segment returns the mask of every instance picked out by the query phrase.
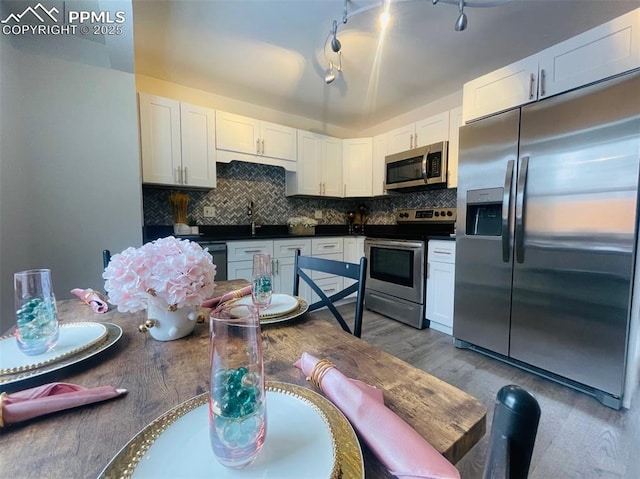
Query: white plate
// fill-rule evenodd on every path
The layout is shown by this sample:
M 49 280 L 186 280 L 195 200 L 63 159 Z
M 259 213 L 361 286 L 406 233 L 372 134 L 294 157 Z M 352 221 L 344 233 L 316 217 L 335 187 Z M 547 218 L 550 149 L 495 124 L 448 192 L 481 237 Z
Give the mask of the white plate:
M 103 324 L 92 322 L 79 322 L 60 325 L 58 341 L 54 347 L 48 351 L 39 355 L 29 356 L 20 351 L 14 336 L 6 336 L 0 339 L 0 375 L 9 374 L 32 369 L 46 365 L 82 351 L 107 338 L 107 329 Z
M 252 464 L 241 470 L 228 469 L 218 463 L 211 450 L 208 425 L 208 393 L 202 394 L 172 409 L 146 427 L 121 450 L 101 473 L 99 477 L 168 478 L 257 478 L 298 479 L 313 474 L 314 478 L 330 478 L 359 479 L 364 478 L 364 468 L 361 449 L 354 432 L 347 420 L 335 406 L 323 397 L 308 389 L 292 384 L 267 382 L 267 432 L 263 447 Z
M 104 339 L 74 354 L 69 355 L 60 359 L 38 366 L 32 369 L 25 370 L 7 374 L 0 374 L 0 390 L 5 389 L 7 386 L 55 371 L 62 369 L 90 358 L 110 347 L 118 341 L 122 336 L 123 332 L 121 327 L 115 324 L 109 323 L 99 323 L 105 327 L 107 333 Z M 75 324 L 87 324 L 85 323 L 69 323 L 65 328 Z
M 296 297 L 290 295 L 276 293 L 272 295 L 271 305 L 268 308 L 261 310 L 259 314 L 261 318 L 268 318 L 285 315 L 295 310 L 299 305 Z M 236 304 L 252 305 L 253 304 L 251 296 L 246 296 L 237 300 Z

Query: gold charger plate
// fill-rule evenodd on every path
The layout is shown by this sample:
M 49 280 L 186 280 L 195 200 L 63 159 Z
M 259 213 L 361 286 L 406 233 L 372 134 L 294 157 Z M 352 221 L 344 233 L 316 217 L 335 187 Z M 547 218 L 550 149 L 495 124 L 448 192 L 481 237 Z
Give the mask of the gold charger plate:
M 268 457 L 269 425 L 267 425 L 267 435 L 265 445 L 254 464 L 243 470 L 235 471 L 227 469 L 217 464 L 209 446 L 207 421 L 208 413 L 208 393 L 204 393 L 186 401 L 163 414 L 147 426 L 126 444 L 100 473 L 99 478 L 130 478 L 136 476 L 136 470 L 143 469 L 148 474 L 150 469 L 160 475 L 168 475 L 167 470 L 160 469 L 167 458 L 166 449 L 171 450 L 181 444 L 193 454 L 185 458 L 190 464 L 194 461 L 204 462 L 203 466 L 208 466 L 213 469 L 206 474 L 213 479 L 232 476 L 236 473 L 241 477 L 273 477 L 274 469 L 260 464 L 261 456 Z M 364 466 L 362 452 L 356 434 L 348 421 L 338 408 L 320 394 L 301 386 L 279 382 L 266 382 L 267 393 L 274 393 L 289 396 L 298 400 L 306 407 L 310 407 L 319 415 L 331 438 L 333 464 L 325 468 L 331 470 L 326 479 L 364 479 Z M 181 461 L 181 455 L 169 453 L 169 461 Z M 275 459 L 274 465 L 288 459 L 284 457 Z M 294 476 L 303 471 L 297 469 L 289 472 Z M 179 464 L 170 464 L 182 470 L 184 462 Z M 299 429 L 299 424 L 291 424 L 290 427 Z M 302 467 L 311 466 L 307 462 Z
M 261 325 L 265 325 L 287 321 L 292 320 L 302 315 L 308 310 L 309 306 L 305 299 L 294 295 L 298 303 L 297 307 L 291 311 L 285 314 L 279 316 L 261 317 L 260 322 Z
M 123 333 L 121 326 L 111 323 L 98 323 L 105 327 L 106 333 L 104 337 L 100 340 L 75 353 L 55 361 L 40 365 L 34 368 L 0 375 L 0 389 L 4 386 L 12 384 L 67 367 L 90 358 L 108 348 L 117 342 L 121 337 Z M 83 324 L 82 323 L 70 323 L 60 326 L 70 326 L 76 324 Z

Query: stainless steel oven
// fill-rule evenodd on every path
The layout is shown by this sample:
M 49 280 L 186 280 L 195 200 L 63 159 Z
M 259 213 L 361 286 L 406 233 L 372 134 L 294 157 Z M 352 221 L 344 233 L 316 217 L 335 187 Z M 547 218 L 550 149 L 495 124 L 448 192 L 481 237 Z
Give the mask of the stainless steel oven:
M 365 255 L 368 261 L 368 267 L 366 283 L 365 302 L 367 308 L 375 311 L 420 329 L 424 328 L 425 270 L 426 265 L 425 254 L 425 241 L 393 239 L 382 239 L 366 238 L 365 243 Z
M 429 324 L 425 317 L 426 295 L 427 242 L 430 237 L 448 237 L 455 232 L 456 208 L 403 209 L 396 212 L 396 224 L 392 232 L 388 231 L 383 238 L 367 237 L 365 241 L 365 252 L 368 262 L 365 296 L 365 307 L 421 330 Z

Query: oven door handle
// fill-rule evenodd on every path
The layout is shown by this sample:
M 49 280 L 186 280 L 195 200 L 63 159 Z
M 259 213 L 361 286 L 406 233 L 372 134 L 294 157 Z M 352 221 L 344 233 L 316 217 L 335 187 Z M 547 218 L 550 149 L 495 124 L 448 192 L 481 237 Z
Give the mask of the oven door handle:
M 367 243 L 369 247 L 377 247 L 389 249 L 398 249 L 412 251 L 418 251 L 424 249 L 424 245 L 416 243 L 412 244 L 402 244 L 392 243 L 376 242 Z
M 424 182 L 426 185 L 428 183 L 427 168 L 428 160 L 428 156 L 430 152 L 430 149 L 427 149 L 424 154 L 422 161 L 422 174 Z

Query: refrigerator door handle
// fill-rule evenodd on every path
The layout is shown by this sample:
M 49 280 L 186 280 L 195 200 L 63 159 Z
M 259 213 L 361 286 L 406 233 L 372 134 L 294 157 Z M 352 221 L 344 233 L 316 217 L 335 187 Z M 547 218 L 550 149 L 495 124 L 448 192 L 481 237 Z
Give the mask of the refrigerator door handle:
M 502 214 L 502 254 L 503 262 L 509 263 L 510 259 L 510 218 L 513 176 L 514 160 L 508 160 L 503 191 Z
M 515 231 L 515 242 L 516 260 L 519 264 L 524 262 L 524 204 L 526 182 L 528 171 L 529 156 L 526 156 L 521 159 L 517 184 L 516 207 L 515 222 L 516 220 Z

